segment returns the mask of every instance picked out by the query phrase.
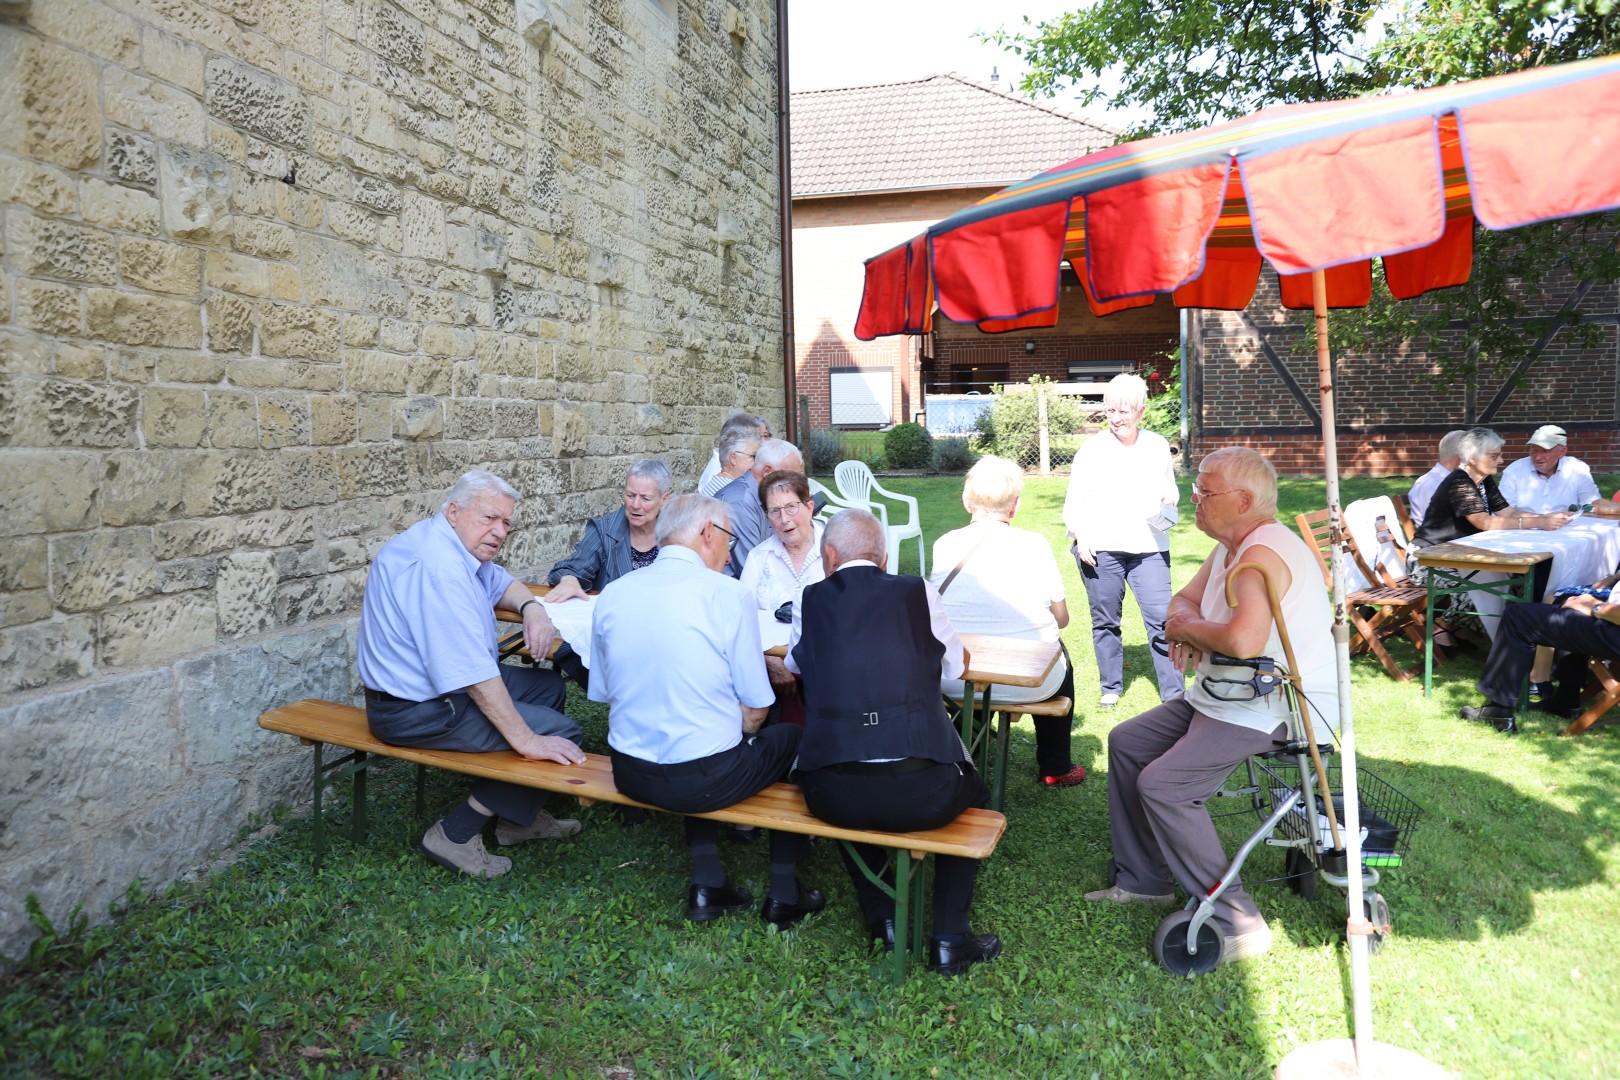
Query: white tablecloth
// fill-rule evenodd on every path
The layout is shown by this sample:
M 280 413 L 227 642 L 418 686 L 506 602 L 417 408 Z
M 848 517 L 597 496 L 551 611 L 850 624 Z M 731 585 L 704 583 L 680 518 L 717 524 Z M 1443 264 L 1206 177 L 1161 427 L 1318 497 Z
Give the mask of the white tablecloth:
M 591 666 L 591 629 L 596 599 L 593 595 L 545 605 L 545 609 L 564 641 L 574 648 L 587 668 Z M 762 649 L 788 645 L 791 625 L 778 622 L 772 612 L 758 611 Z
M 1615 572 L 1620 563 L 1620 521 L 1585 516 L 1556 531 L 1526 530 L 1508 530 L 1483 532 L 1458 539 L 1455 543 L 1501 553 L 1553 552 L 1553 557 L 1547 590 L 1548 594 L 1565 587 L 1588 585 Z M 1500 615 L 1504 602 L 1498 595 L 1482 591 L 1471 594 L 1476 608 L 1483 616 Z M 1475 576 L 1478 581 L 1503 580 L 1506 574 L 1482 572 Z M 1486 617 L 1481 622 L 1493 638 L 1498 619 Z

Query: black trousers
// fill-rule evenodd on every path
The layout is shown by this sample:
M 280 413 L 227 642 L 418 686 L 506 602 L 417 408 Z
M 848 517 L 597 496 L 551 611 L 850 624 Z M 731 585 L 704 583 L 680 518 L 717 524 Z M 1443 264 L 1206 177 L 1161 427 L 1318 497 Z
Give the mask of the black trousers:
M 725 752 L 682 763 L 660 764 L 610 750 L 614 779 L 619 790 L 633 799 L 677 813 L 687 814 L 708 812 L 729 807 L 755 794 L 772 783 L 785 779 L 797 749 L 802 728 L 792 725 L 777 725 L 765 728 Z M 770 829 L 770 856 L 772 863 L 795 864 L 808 852 L 808 837 Z M 688 844 L 718 842 L 721 824 L 713 819 L 685 818 L 685 833 Z
M 1586 657 L 1596 656 L 1608 660 L 1620 659 L 1620 626 L 1568 608 L 1539 603 L 1507 605 L 1477 686 L 1492 703 L 1511 708 L 1517 705 L 1520 686 L 1533 665 L 1535 648 L 1544 645 L 1568 651 L 1558 662 L 1555 672 L 1559 695 L 1554 705 L 1565 709 L 1576 704 L 1585 676 Z
M 970 763 L 950 764 L 907 759 L 891 763 L 851 763 L 795 773 L 811 813 L 825 822 L 843 828 L 906 832 L 937 828 L 948 824 L 969 807 L 988 807 L 990 793 Z M 936 855 L 933 903 L 935 937 L 966 933 L 979 860 Z M 865 877 L 841 843 L 840 849 L 867 924 L 894 916 L 895 901 Z M 886 849 L 857 843 L 856 850 L 870 869 L 883 865 Z M 892 867 L 884 879 L 892 889 L 894 878 Z
M 459 692 L 421 702 L 366 699 L 368 726 L 377 739 L 392 745 L 470 752 L 487 752 L 510 749 L 508 742 L 466 693 Z M 580 726 L 561 712 L 567 693 L 561 678 L 550 670 L 500 665 L 500 674 L 518 712 L 535 734 L 564 737 L 577 744 L 583 739 Z M 550 798 L 550 793 L 521 785 L 489 780 L 478 783 L 468 794 L 499 817 L 519 825 L 529 825 Z

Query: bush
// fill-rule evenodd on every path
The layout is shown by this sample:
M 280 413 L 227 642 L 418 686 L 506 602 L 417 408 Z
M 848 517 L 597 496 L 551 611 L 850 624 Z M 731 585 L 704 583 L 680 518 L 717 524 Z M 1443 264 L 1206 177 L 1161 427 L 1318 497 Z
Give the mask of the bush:
M 1178 365 L 1172 368 L 1169 377 L 1160 382 L 1156 377 L 1149 379 L 1149 397 L 1141 424 L 1142 428 L 1156 433 L 1168 439 L 1178 439 L 1181 431 L 1181 407 Z
M 1028 466 L 1039 457 L 1039 406 L 1037 392 L 1042 383 L 1050 385 L 1051 380 L 1035 374 L 1030 379 L 1030 391 L 994 386 L 995 399 L 990 409 L 978 418 L 974 450 L 995 454 Z M 1054 441 L 1059 437 L 1075 434 L 1083 427 L 1086 415 L 1086 408 L 1075 399 L 1048 392 L 1046 396 L 1049 438 Z
M 979 457 L 972 450 L 969 439 L 964 437 L 944 436 L 934 440 L 932 468 L 939 473 L 965 473 Z
M 842 441 L 838 433 L 828 428 L 812 428 L 809 433 L 808 451 L 809 455 L 808 467 L 811 474 L 824 476 L 832 473 L 836 466 L 843 457 Z
M 929 432 L 919 424 L 908 422 L 891 427 L 884 435 L 884 456 L 890 469 L 917 470 L 929 468 L 933 459 L 933 440 Z

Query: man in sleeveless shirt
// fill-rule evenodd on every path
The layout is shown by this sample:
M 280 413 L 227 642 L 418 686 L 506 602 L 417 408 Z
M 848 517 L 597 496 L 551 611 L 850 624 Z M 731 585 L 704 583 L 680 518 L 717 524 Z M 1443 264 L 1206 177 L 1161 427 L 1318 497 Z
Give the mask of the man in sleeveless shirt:
M 952 822 L 966 807 L 988 805 L 988 795 L 943 707 L 940 677 L 959 678 L 966 668 L 966 655 L 933 587 L 918 577 L 887 575 L 885 534 L 881 524 L 868 511 L 853 509 L 835 515 L 823 534 L 822 553 L 827 579 L 807 586 L 797 604 L 786 666 L 803 677 L 806 719 L 795 772 L 811 813 L 837 827 L 905 832 L 936 828 Z M 971 933 L 968 918 L 978 861 L 940 855 L 936 861 L 930 969 L 953 976 L 1000 954 L 999 938 Z M 894 900 L 868 880 L 841 846 L 870 936 L 888 950 L 894 948 Z M 883 849 L 857 844 L 858 857 L 871 869 L 883 865 Z
M 1285 658 L 1261 574 L 1245 571 L 1230 579 L 1238 605 L 1226 604 L 1227 575 L 1242 563 L 1259 564 L 1275 587 L 1319 741 L 1338 714 L 1330 607 L 1313 553 L 1296 534 L 1276 520 L 1276 477 L 1271 465 L 1251 449 L 1229 446 L 1204 457 L 1193 492 L 1197 527 L 1218 542 L 1201 568 L 1170 602 L 1166 626 L 1173 662 L 1195 676 L 1184 699 L 1169 701 L 1118 726 L 1110 733 L 1108 786 L 1113 860 L 1110 887 L 1085 894 L 1091 900 L 1172 905 L 1177 881 L 1189 897 L 1208 895 L 1230 864 L 1204 804 L 1234 768 L 1251 755 L 1273 749 L 1287 734 L 1287 707 L 1282 693 L 1253 694 L 1253 669 L 1214 664 L 1212 655 L 1243 658 L 1270 656 L 1283 666 Z M 1217 902 L 1212 922 L 1223 938 L 1221 963 L 1257 956 L 1271 947 L 1270 929 L 1241 882 L 1234 881 Z

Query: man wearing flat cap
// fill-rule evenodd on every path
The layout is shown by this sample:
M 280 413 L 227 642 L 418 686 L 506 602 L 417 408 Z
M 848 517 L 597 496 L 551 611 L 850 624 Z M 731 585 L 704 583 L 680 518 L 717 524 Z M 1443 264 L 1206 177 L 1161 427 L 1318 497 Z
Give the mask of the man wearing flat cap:
M 1544 424 L 1531 435 L 1527 444 L 1527 456 L 1513 462 L 1503 470 L 1499 483 L 1501 494 L 1514 507 L 1536 513 L 1549 513 L 1569 510 L 1573 506 L 1593 503 L 1601 496 L 1587 464 L 1567 454 L 1567 435 L 1562 427 Z

